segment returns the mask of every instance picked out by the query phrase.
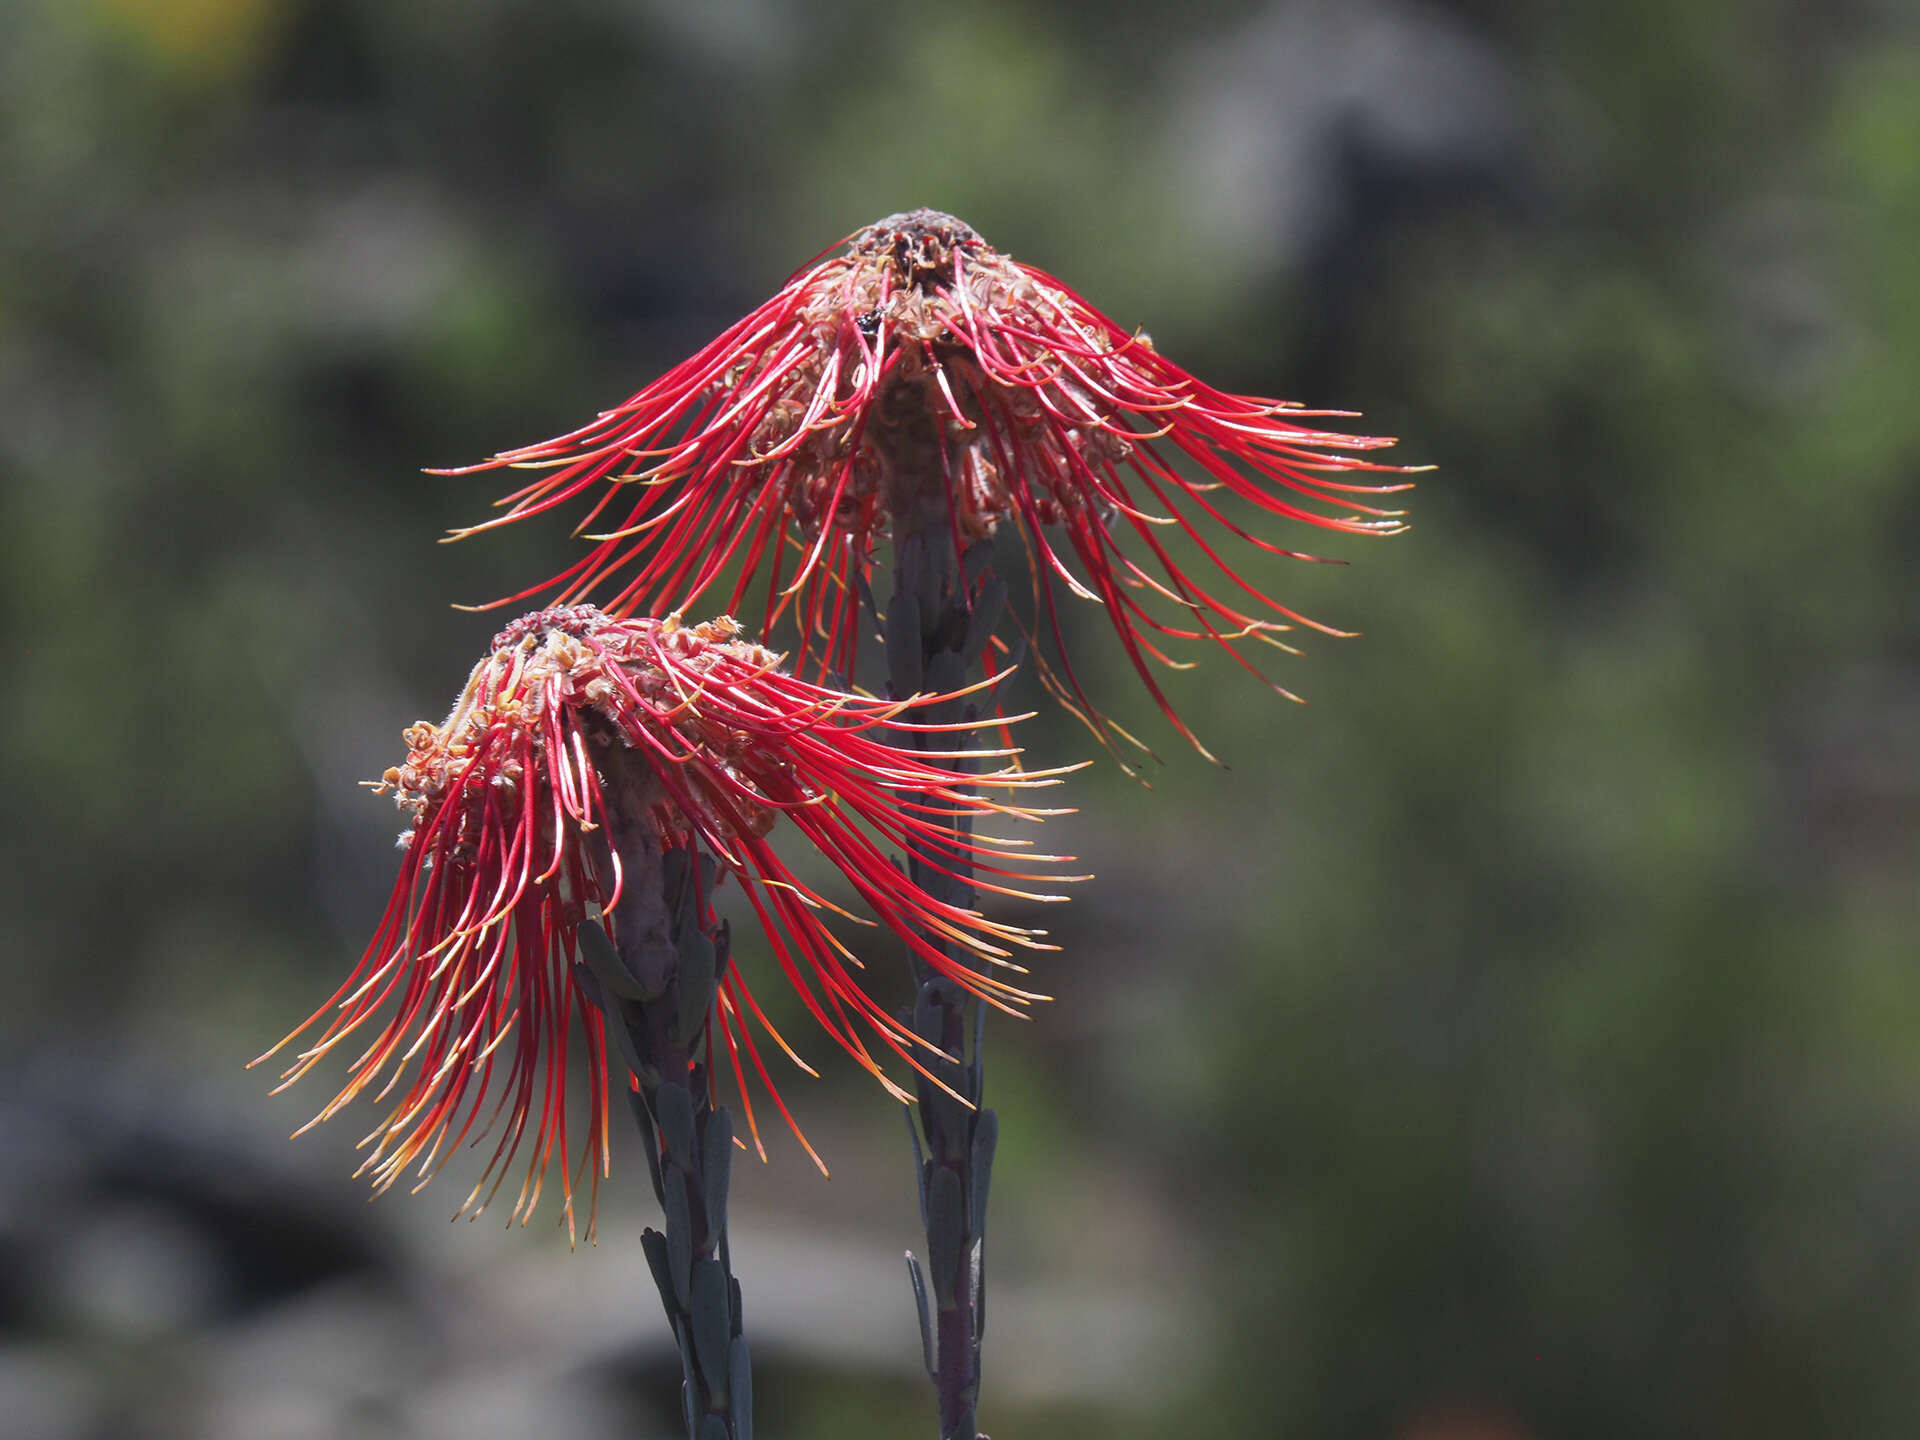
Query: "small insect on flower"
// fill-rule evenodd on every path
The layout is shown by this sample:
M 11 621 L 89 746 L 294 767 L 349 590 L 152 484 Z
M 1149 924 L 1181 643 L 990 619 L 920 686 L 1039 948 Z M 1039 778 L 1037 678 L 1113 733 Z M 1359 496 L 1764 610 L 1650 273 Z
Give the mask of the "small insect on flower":
M 595 549 L 548 584 L 563 602 L 603 593 L 609 612 L 633 615 L 685 604 L 731 576 L 728 609 L 737 610 L 756 581 L 765 581 L 769 626 L 792 604 L 823 673 L 853 674 L 861 601 L 877 542 L 912 529 L 949 535 L 956 553 L 1013 523 L 1033 559 L 1033 601 L 1021 622 L 1050 644 L 1060 668 L 1042 667 L 1050 689 L 1107 741 L 1124 733 L 1088 701 L 1066 654 L 1054 601 L 1055 583 L 1104 606 L 1120 642 L 1163 713 L 1197 747 L 1147 663 L 1187 668 L 1161 648 L 1165 640 L 1211 640 L 1255 673 L 1242 641 L 1290 648 L 1280 637 L 1298 624 L 1340 635 L 1259 591 L 1218 552 L 1212 526 L 1268 554 L 1318 560 L 1252 533 L 1263 515 L 1357 536 L 1400 530 L 1400 513 L 1368 502 L 1407 483 L 1353 483 L 1351 472 L 1404 472 L 1363 457 L 1393 441 L 1332 431 L 1312 422 L 1352 412 L 1322 411 L 1212 389 L 1158 353 L 1145 333 L 1125 331 L 1052 276 L 993 250 L 964 222 L 928 209 L 892 216 L 855 234 L 842 252 L 796 273 L 777 295 L 637 394 L 576 431 L 464 469 L 523 467 L 552 471 L 499 502 L 505 513 L 456 536 L 522 519 L 588 495 Z M 1204 584 L 1169 543 L 1175 535 L 1219 574 Z
M 977 888 L 1038 901 L 1064 898 L 1026 890 L 1032 872 L 1067 858 L 1023 853 L 1028 842 L 975 837 L 960 818 L 1062 814 L 987 797 L 1057 784 L 1060 771 L 1017 770 L 1011 749 L 967 749 L 963 724 L 930 725 L 914 714 L 948 696 L 886 702 L 834 691 L 784 672 L 778 655 L 744 638 L 733 621 L 619 620 L 584 606 L 543 610 L 501 631 L 443 723 L 408 727 L 406 759 L 379 783 L 410 817 L 394 894 L 359 965 L 330 1001 L 278 1047 L 321 1025 L 283 1076 L 283 1089 L 363 1029 L 372 1034 L 342 1090 L 305 1129 L 332 1116 L 363 1090 L 397 1099 L 364 1144 L 373 1146 L 361 1169 L 383 1191 L 414 1165 L 423 1185 L 466 1139 L 477 1143 L 505 1119 L 489 1164 L 461 1211 L 479 1213 L 530 1141 L 515 1217 L 526 1220 L 557 1155 L 570 1232 L 575 1184 L 566 1079 L 570 1043 L 585 1044 L 589 1107 L 578 1163 L 593 1166 L 594 1188 L 607 1166 L 608 1049 L 591 977 L 581 971 L 581 926 L 594 921 L 619 933 L 623 889 L 660 881 L 633 868 L 708 855 L 738 881 L 779 968 L 816 1022 L 898 1098 L 908 1098 L 882 1067 L 889 1053 L 925 1075 L 924 1043 L 861 988 L 856 957 L 825 924 L 823 911 L 855 918 L 787 868 L 769 841 L 782 823 L 834 863 L 878 923 L 895 931 L 923 960 L 981 999 L 1012 1012 L 1040 997 L 1016 985 L 1015 948 L 1048 949 L 1037 932 L 932 899 L 908 881 L 886 846 L 975 871 Z M 704 1032 L 710 1077 L 716 1032 L 758 1145 L 745 1071 L 750 1064 L 786 1116 L 753 1034 L 757 1028 L 806 1068 L 765 1017 L 736 964 L 721 979 Z

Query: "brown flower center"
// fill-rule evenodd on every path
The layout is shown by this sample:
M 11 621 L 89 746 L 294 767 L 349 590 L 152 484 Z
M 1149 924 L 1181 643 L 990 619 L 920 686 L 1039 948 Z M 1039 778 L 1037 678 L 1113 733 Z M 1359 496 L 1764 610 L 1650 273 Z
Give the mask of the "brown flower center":
M 984 243 L 973 229 L 955 217 L 932 209 L 922 208 L 889 216 L 863 229 L 851 244 L 851 253 L 863 259 L 891 261 L 905 283 L 923 289 L 952 283 L 955 277 L 953 256 L 956 249 L 984 249 Z

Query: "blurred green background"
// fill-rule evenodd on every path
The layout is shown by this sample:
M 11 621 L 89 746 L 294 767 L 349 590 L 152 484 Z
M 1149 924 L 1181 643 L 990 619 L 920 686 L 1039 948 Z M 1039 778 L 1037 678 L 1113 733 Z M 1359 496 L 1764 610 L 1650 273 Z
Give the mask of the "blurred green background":
M 1284 664 L 1300 710 L 1211 659 L 1177 688 L 1227 773 L 1169 744 L 1095 614 L 1075 617 L 1090 684 L 1168 756 L 1148 793 L 1105 765 L 1077 781 L 1063 842 L 1100 875 L 1063 917 L 1036 1023 L 995 1027 L 988 1087 L 1002 1114 L 983 1425 L 1009 1436 L 1274 1435 L 1469 1440 L 1920 1434 L 1920 14 L 1891 0 L 1352 1 L 788 6 L 773 0 L 10 0 L 0 13 L 0 723 L 15 823 L 0 835 L 0 1433 L 37 1437 L 673 1436 L 677 1371 L 636 1242 L 648 1208 L 631 1151 L 617 1160 L 598 1250 L 569 1255 L 561 1232 L 445 1225 L 466 1184 L 364 1204 L 347 1154 L 373 1109 L 288 1146 L 326 1090 L 272 1100 L 241 1065 L 312 1009 L 356 955 L 390 884 L 395 812 L 354 787 L 398 759 L 401 726 L 440 713 L 498 622 L 447 608 L 516 589 L 569 556 L 563 526 L 433 544 L 485 510 L 496 480 L 419 474 L 569 428 L 685 355 L 838 235 L 917 204 L 952 210 L 1221 386 L 1358 409 L 1429 475 L 1404 538 L 1328 545 L 1349 567 L 1250 566 L 1305 611 L 1367 633 Z M 735 1223 L 765 1433 L 790 1437 L 930 1434 L 900 1249 L 919 1243 L 901 1123 L 872 1085 L 833 1069 L 787 1093 L 836 1173 L 822 1181 L 790 1142 L 740 1178 Z M 1028 737 L 1050 763 L 1089 753 L 1085 735 L 1051 714 Z

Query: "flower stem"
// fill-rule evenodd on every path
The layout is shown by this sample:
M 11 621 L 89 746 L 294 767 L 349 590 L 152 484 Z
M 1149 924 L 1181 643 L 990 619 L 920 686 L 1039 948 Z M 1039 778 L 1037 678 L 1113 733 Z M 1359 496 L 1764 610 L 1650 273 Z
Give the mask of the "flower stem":
M 915 1032 L 943 1054 L 920 1053 L 927 1069 L 962 1100 L 923 1076 L 917 1079 L 917 1107 L 908 1113 L 927 1254 L 925 1267 L 910 1252 L 907 1258 L 920 1321 L 924 1358 L 937 1392 L 941 1440 L 975 1440 L 984 1321 L 984 1232 L 991 1165 L 998 1131 L 994 1111 L 983 1109 L 982 1002 L 916 956 L 911 959 L 917 990 L 912 1021 Z M 894 698 L 962 690 L 985 645 L 1005 589 L 987 572 L 991 550 L 984 542 L 958 553 L 938 446 L 914 442 L 915 425 L 895 429 L 891 446 L 895 573 L 884 624 L 889 689 Z M 947 822 L 954 844 L 929 843 L 927 854 L 908 854 L 908 876 L 933 898 L 963 909 L 976 905 L 969 852 L 972 818 L 954 815 Z M 918 721 L 945 723 L 978 719 L 979 707 L 970 699 L 955 699 L 916 712 Z M 951 734 L 904 732 L 902 743 L 932 749 L 951 748 Z M 967 964 L 975 963 L 961 948 L 947 944 L 946 953 Z
M 608 848 L 619 855 L 624 884 L 612 917 L 613 938 L 591 919 L 581 925 L 582 987 L 600 1008 L 638 1087 L 628 1093 L 645 1147 L 652 1186 L 665 1216 L 665 1231 L 644 1230 L 642 1245 L 681 1354 L 683 1415 L 689 1440 L 752 1440 L 750 1353 L 744 1336 L 741 1291 L 731 1272 L 725 1213 L 735 1132 L 728 1109 L 710 1104 L 707 1024 L 731 954 L 728 925 L 711 914 L 716 862 L 690 845 L 662 848 L 639 804 L 620 806 L 636 789 L 609 776 Z

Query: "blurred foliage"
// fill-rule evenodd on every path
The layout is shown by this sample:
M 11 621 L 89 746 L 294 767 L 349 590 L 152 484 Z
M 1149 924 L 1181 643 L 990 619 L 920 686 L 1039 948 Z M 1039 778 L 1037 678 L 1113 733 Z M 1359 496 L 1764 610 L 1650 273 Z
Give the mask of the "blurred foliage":
M 14 1048 L 194 1047 L 219 1069 L 275 1039 L 360 942 L 388 878 L 391 814 L 351 789 L 392 762 L 402 724 L 440 711 L 497 622 L 451 611 L 557 569 L 563 527 L 433 545 L 492 499 L 493 483 L 416 474 L 549 434 L 632 391 L 855 225 L 919 203 L 951 208 L 1224 386 L 1355 407 L 1427 462 L 1407 537 L 1336 548 L 1347 567 L 1252 566 L 1308 613 L 1368 633 L 1282 663 L 1299 710 L 1213 660 L 1173 681 L 1228 773 L 1171 748 L 1150 792 L 1103 767 L 1079 784 L 1072 844 L 1099 875 L 1064 917 L 1053 1008 L 1004 1040 L 1005 1200 L 1033 1218 L 997 1257 L 1006 1271 L 1100 1220 L 1099 1166 L 1136 1174 L 1208 1313 L 1168 1413 L 1084 1419 L 994 1405 L 991 1335 L 985 1420 L 994 1433 L 1378 1436 L 1911 1436 L 1920 1425 L 1920 968 L 1920 26 L 1904 6 L 1865 3 L 1299 4 L 916 6 L 360 0 L 29 0 L 0 11 L 0 626 L 11 658 L 0 722 L 20 824 L 0 838 L 0 954 Z M 790 1376 L 791 1434 L 904 1433 L 894 1381 Z M 1147 730 L 1147 704 L 1093 616 L 1075 632 L 1093 684 Z M 1434 33 L 1481 68 L 1400 123 L 1443 57 Z M 1054 715 L 1030 739 L 1050 762 L 1089 748 Z M 1311 217 L 1290 228 L 1253 206 L 1239 173 Z M 1280 97 L 1301 133 L 1234 123 Z M 877 1097 L 850 1089 L 831 1103 L 893 1127 Z M 1492 116 L 1450 149 L 1439 116 Z

